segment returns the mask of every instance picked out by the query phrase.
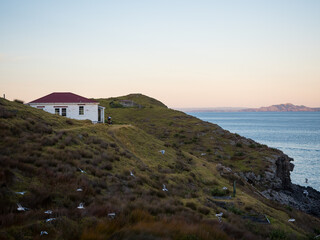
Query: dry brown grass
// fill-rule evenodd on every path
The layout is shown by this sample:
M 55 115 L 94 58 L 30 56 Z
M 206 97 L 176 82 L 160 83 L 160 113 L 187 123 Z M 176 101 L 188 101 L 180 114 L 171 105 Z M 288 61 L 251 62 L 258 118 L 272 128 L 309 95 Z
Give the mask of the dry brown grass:
M 213 239 L 217 240 L 230 239 L 225 233 L 221 231 L 219 225 L 215 222 L 208 223 L 202 222 L 189 222 L 182 218 L 168 218 L 156 219 L 148 213 L 142 210 L 135 209 L 127 216 L 120 216 L 116 219 L 111 221 L 104 221 L 100 223 L 95 227 L 86 229 L 81 236 L 81 240 L 98 239 L 162 239 L 191 239 L 208 240 Z

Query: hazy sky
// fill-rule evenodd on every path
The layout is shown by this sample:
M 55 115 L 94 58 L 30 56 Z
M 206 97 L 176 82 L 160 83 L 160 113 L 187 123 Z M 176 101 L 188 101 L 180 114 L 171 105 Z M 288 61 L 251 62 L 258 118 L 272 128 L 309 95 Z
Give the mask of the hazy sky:
M 0 0 L 0 94 L 6 94 L 8 99 L 20 99 L 27 102 L 56 91 L 69 91 L 87 97 L 108 97 L 124 95 L 131 93 L 142 93 L 160 100 L 170 107 L 256 107 L 288 102 L 313 107 L 320 107 L 320 1 L 316 0 L 254 0 L 250 1 L 230 0 L 209 1 L 201 0 L 158 0 L 68 1 Z

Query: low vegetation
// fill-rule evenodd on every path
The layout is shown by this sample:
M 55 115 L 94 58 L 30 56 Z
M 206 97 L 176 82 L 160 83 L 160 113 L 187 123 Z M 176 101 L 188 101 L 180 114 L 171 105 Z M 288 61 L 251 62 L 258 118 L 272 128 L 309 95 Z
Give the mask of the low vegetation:
M 99 99 L 102 105 L 106 107 L 106 113 L 112 116 L 114 125 L 92 124 L 88 121 L 77 121 L 54 115 L 27 106 L 18 101 L 12 102 L 0 98 L 0 239 L 80 239 L 84 240 L 105 239 L 191 239 L 305 239 L 316 236 L 316 229 L 320 229 L 320 220 L 314 217 L 267 200 L 256 194 L 256 189 L 248 183 L 244 182 L 232 175 L 220 174 L 218 164 L 231 167 L 234 172 L 252 170 L 261 175 L 268 163 L 261 160 L 276 151 L 232 134 L 215 125 L 206 123 L 177 111 L 171 110 L 157 100 L 141 95 L 129 95 L 121 98 Z M 130 100 L 136 103 L 133 107 L 118 106 L 120 100 Z M 237 193 L 235 197 L 230 197 L 235 179 L 237 183 Z M 18 204 L 28 209 L 18 212 Z M 289 223 L 288 218 L 296 218 L 296 223 Z M 271 224 L 266 223 L 265 216 L 269 217 Z M 220 222 L 217 213 L 223 213 Z M 84 209 L 78 208 L 80 203 L 84 204 Z M 46 231 L 48 235 L 40 235 L 41 231 Z M 52 215 L 44 212 L 48 210 L 52 210 Z M 164 184 L 169 191 L 163 191 Z M 164 155 L 159 150 L 165 150 Z

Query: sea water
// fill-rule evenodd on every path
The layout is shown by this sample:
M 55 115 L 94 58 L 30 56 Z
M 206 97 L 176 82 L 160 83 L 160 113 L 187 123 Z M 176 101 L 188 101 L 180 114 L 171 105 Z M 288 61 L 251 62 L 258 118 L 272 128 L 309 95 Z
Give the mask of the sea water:
M 294 159 L 294 169 L 291 173 L 291 179 L 293 183 L 304 186 L 310 186 L 320 191 L 320 112 L 232 112 L 228 113 L 208 112 L 186 112 L 202 120 L 217 124 L 223 128 L 229 131 L 254 140 L 258 142 L 280 150 Z M 308 183 L 304 182 L 307 177 Z

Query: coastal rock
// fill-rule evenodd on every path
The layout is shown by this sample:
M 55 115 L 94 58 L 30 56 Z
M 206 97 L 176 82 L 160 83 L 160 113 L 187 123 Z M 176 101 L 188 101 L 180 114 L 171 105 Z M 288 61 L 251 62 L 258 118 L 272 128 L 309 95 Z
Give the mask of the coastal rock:
M 269 189 L 260 193 L 268 199 L 276 201 L 280 203 L 300 210 L 307 213 L 315 216 L 320 217 L 320 192 L 310 187 L 306 188 L 295 184 L 291 184 L 291 188 L 286 190 L 277 190 Z M 306 190 L 308 191 L 308 196 L 306 196 L 302 193 Z
M 239 172 L 238 175 L 247 182 L 253 185 L 257 186 L 261 189 L 265 190 L 267 189 L 280 190 L 284 190 L 291 189 L 291 183 L 290 172 L 293 170 L 294 166 L 291 162 L 293 159 L 284 154 L 279 152 L 280 153 L 264 159 L 270 163 L 267 170 L 264 172 L 263 176 L 257 175 L 253 172 Z
M 294 169 L 294 165 L 290 162 L 294 160 L 281 152 L 278 152 L 280 153 L 264 159 L 270 163 L 268 168 L 266 172 L 265 170 L 264 176 L 261 183 L 259 184 L 263 186 L 263 188 L 280 190 L 281 189 L 290 189 L 291 187 L 291 183 L 290 172 Z
M 237 175 L 239 176 L 247 182 L 253 185 L 259 184 L 260 183 L 262 178 L 261 177 L 260 175 L 256 176 L 253 172 L 239 172 Z
M 290 172 L 293 171 L 294 167 L 294 165 L 290 162 L 294 160 L 286 155 L 280 155 L 276 161 L 277 170 L 276 171 L 276 177 L 280 178 L 282 182 L 282 189 L 291 189 L 291 185 L 292 185 L 290 176 Z
M 290 176 L 290 172 L 293 171 L 294 165 L 290 162 L 294 160 L 293 159 L 284 154 L 276 155 L 267 159 L 270 162 L 274 164 L 270 165 L 269 171 L 266 171 L 263 179 L 259 184 L 263 186 L 268 188 L 262 191 L 261 190 L 261 194 L 268 199 L 276 201 L 280 203 L 300 210 L 307 213 L 320 217 L 320 193 L 314 189 L 310 187 L 306 188 L 295 184 L 292 184 Z M 256 181 L 259 181 L 256 177 L 251 174 L 250 177 Z M 307 196 L 303 193 L 306 189 L 309 195 Z
M 220 164 L 217 164 L 216 168 L 217 170 L 220 174 L 221 175 L 232 173 L 232 169 L 228 167 L 226 167 L 219 163 Z

